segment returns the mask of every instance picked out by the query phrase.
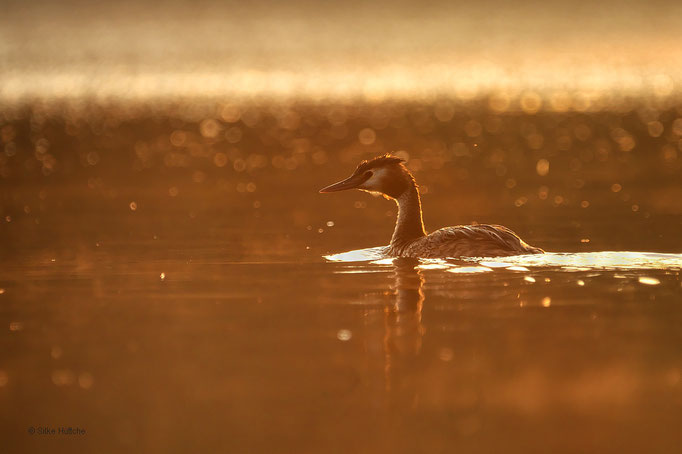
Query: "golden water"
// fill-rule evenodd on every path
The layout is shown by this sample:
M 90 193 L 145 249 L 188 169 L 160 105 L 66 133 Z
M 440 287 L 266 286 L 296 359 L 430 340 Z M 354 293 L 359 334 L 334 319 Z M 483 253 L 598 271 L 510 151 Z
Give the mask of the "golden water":
M 514 114 L 467 108 L 448 100 L 434 104 L 216 106 L 214 112 L 177 110 L 159 116 L 139 110 L 48 113 L 38 105 L 27 113 L 5 113 L 3 127 L 0 289 L 0 418 L 8 452 L 453 452 L 674 452 L 682 441 L 678 426 L 682 402 L 682 262 L 680 186 L 680 109 L 591 114 Z M 396 206 L 363 193 L 318 194 L 318 189 L 347 175 L 359 159 L 398 149 L 422 186 L 426 228 L 474 222 L 505 224 L 549 254 L 520 257 L 428 260 L 386 259 L 375 246 L 389 242 Z M 84 436 L 29 435 L 29 427 L 85 428 Z

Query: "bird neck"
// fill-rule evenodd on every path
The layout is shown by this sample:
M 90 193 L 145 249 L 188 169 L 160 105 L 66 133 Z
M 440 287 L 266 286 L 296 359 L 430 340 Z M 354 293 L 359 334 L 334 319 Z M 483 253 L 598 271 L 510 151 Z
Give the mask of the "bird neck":
M 398 205 L 398 214 L 395 229 L 391 241 L 391 248 L 400 247 L 426 235 L 423 223 L 420 198 L 418 188 L 412 179 L 407 190 L 395 199 Z

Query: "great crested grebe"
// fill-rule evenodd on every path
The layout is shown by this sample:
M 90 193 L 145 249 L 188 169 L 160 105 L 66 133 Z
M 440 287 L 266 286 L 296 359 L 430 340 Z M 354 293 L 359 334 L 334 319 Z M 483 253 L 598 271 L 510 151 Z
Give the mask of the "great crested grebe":
M 418 187 L 412 175 L 404 165 L 403 159 L 387 154 L 360 163 L 351 176 L 344 180 L 321 189 L 320 193 L 326 193 L 354 189 L 378 193 L 396 201 L 399 207 L 395 230 L 387 250 L 388 255 L 395 257 L 441 258 L 450 257 L 486 257 L 544 253 L 542 249 L 528 245 L 509 229 L 499 225 L 474 225 L 445 227 L 427 235 L 424 228 Z

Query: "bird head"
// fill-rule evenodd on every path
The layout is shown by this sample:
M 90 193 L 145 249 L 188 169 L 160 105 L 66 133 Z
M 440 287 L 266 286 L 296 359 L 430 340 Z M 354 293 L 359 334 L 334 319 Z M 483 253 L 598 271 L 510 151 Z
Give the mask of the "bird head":
M 350 177 L 319 190 L 320 193 L 325 193 L 341 191 L 351 189 L 357 189 L 369 192 L 379 193 L 391 198 L 396 199 L 414 184 L 413 178 L 403 164 L 404 160 L 397 157 L 387 154 L 373 158 L 370 160 L 361 162 Z

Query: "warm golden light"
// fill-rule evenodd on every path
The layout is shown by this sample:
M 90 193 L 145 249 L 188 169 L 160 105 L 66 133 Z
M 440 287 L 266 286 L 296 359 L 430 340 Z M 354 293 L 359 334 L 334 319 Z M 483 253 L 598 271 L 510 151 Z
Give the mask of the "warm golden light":
M 304 0 L 117 0 L 4 0 L 0 6 L 0 327 L 0 415 L 3 452 L 170 452 L 299 453 L 356 452 L 376 454 L 418 452 L 553 453 L 678 452 L 680 445 L 682 278 L 682 3 L 663 0 L 592 1 Z
M 538 7 L 529 4 L 485 6 L 442 3 L 416 17 L 408 7 L 381 8 L 381 2 L 361 8 L 333 6 L 323 12 L 301 6 L 296 20 L 286 20 L 282 5 L 274 4 L 267 11 L 217 4 L 203 12 L 193 11 L 194 21 L 180 20 L 188 14 L 187 6 L 180 4 L 167 7 L 168 17 L 181 23 L 178 30 L 151 19 L 153 13 L 140 6 L 135 15 L 126 15 L 103 3 L 80 10 L 86 19 L 75 25 L 66 13 L 40 15 L 38 10 L 23 11 L 9 7 L 4 12 L 5 46 L 0 48 L 0 56 L 6 63 L 0 73 L 0 100 L 6 104 L 22 103 L 32 99 L 93 99 L 98 102 L 160 100 L 219 97 L 247 101 L 257 99 L 361 100 L 376 102 L 392 99 L 431 100 L 445 96 L 464 102 L 487 97 L 493 111 L 519 110 L 531 114 L 543 108 L 555 112 L 598 110 L 627 103 L 626 98 L 651 93 L 660 100 L 679 96 L 682 84 L 682 53 L 674 37 L 678 30 L 679 4 L 657 9 L 633 3 L 628 10 L 611 7 L 610 2 L 591 6 L 591 13 L 557 4 Z M 242 117 L 239 108 L 226 105 L 221 114 L 223 120 L 232 124 Z M 651 14 L 658 18 L 655 26 L 631 26 L 638 17 Z M 109 24 L 105 34 L 97 24 Z

